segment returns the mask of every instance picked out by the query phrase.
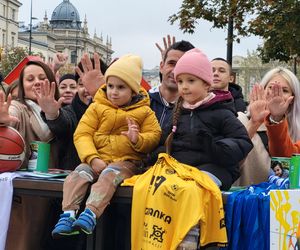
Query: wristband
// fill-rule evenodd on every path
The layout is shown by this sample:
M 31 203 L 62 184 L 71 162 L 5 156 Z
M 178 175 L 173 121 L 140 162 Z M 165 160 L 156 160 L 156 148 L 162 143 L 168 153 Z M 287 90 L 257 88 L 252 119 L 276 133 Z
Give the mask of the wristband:
M 273 124 L 280 124 L 284 119 L 284 115 L 283 118 L 279 121 L 275 121 L 270 114 L 269 119 L 270 123 Z

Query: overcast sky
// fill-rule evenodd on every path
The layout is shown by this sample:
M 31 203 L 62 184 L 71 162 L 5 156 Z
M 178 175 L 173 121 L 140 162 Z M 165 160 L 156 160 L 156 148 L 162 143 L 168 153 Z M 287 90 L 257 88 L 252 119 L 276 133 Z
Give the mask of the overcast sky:
M 112 57 L 118 57 L 127 53 L 134 53 L 142 56 L 144 63 L 144 68 L 150 69 L 158 65 L 160 60 L 160 54 L 158 50 L 155 46 L 155 42 L 162 44 L 162 37 L 168 34 L 176 36 L 176 40 L 188 40 L 195 46 L 204 51 L 210 59 L 217 57 L 222 57 L 226 58 L 226 43 L 225 38 L 227 34 L 227 30 L 211 29 L 211 24 L 205 21 L 200 21 L 193 35 L 185 34 L 178 28 L 178 23 L 172 25 L 167 21 L 169 16 L 177 12 L 181 4 L 182 0 L 108 0 L 104 1 L 98 0 L 69 0 L 79 11 L 81 22 L 87 16 L 90 37 L 94 35 L 95 29 L 98 36 L 102 33 L 105 42 L 107 36 L 112 37 L 112 47 L 115 52 Z M 46 10 L 49 21 L 53 11 L 63 0 L 32 0 L 33 5 L 32 16 L 37 18 L 42 21 Z M 241 44 L 234 44 L 233 49 L 233 55 L 247 56 L 247 50 L 251 51 L 255 50 L 262 41 L 255 37 L 241 39 Z M 28 24 L 30 19 L 30 0 L 20 0 L 23 4 L 19 10 L 19 20 Z M 33 24 L 37 22 L 33 19 Z

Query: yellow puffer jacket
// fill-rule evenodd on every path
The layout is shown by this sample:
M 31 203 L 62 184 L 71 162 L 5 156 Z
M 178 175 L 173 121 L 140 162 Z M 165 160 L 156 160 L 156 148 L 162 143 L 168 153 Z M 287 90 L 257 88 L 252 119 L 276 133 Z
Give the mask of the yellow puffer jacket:
M 150 152 L 158 145 L 161 134 L 161 129 L 154 113 L 150 107 L 150 100 L 146 91 L 141 88 L 140 93 L 143 97 L 142 99 L 130 106 L 119 108 L 113 105 L 106 97 L 106 87 L 105 85 L 98 90 L 95 96 L 94 101 L 89 107 L 83 116 L 78 125 L 74 135 L 74 143 L 80 158 L 82 162 L 90 164 L 91 160 L 95 158 L 99 158 L 106 162 L 106 164 L 113 162 L 129 160 L 141 160 L 146 154 Z M 127 136 L 121 134 L 122 131 L 128 131 L 127 117 L 133 119 L 138 125 L 140 129 L 138 141 L 134 146 L 130 141 Z

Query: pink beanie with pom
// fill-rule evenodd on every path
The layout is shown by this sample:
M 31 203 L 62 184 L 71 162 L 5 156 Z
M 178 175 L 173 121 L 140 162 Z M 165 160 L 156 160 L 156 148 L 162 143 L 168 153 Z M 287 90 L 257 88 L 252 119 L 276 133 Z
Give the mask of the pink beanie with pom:
M 174 77 L 177 82 L 177 76 L 184 73 L 191 74 L 201 79 L 210 85 L 212 84 L 213 80 L 213 75 L 211 63 L 208 59 L 206 55 L 200 50 L 196 48 L 195 48 L 188 51 L 178 60 L 174 69 Z

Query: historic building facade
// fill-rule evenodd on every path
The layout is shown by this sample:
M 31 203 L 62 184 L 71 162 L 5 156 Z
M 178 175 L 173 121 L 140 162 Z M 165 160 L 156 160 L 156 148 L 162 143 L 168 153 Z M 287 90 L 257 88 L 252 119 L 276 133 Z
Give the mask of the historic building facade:
M 14 0 L 0 0 L 0 45 L 1 51 L 6 48 L 9 48 L 17 46 L 18 40 L 18 15 L 19 7 L 22 5 L 20 1 Z
M 64 0 L 53 10 L 50 21 L 46 12 L 43 21 L 36 25 L 32 26 L 32 31 L 31 42 L 30 39 L 29 27 L 20 27 L 18 35 L 18 46 L 29 48 L 31 43 L 31 50 L 36 53 L 42 53 L 44 56 L 46 61 L 52 61 L 53 57 L 56 52 L 63 52 L 67 54 L 69 59 L 69 63 L 76 65 L 84 53 L 88 53 L 92 56 L 94 52 L 98 52 L 103 60 L 107 62 L 111 62 L 111 56 L 113 52 L 112 47 L 111 38 L 107 38 L 104 43 L 102 36 L 98 37 L 96 33 L 91 38 L 88 29 L 87 18 L 85 17 L 83 22 L 81 21 L 79 13 L 75 6 L 68 0 Z

